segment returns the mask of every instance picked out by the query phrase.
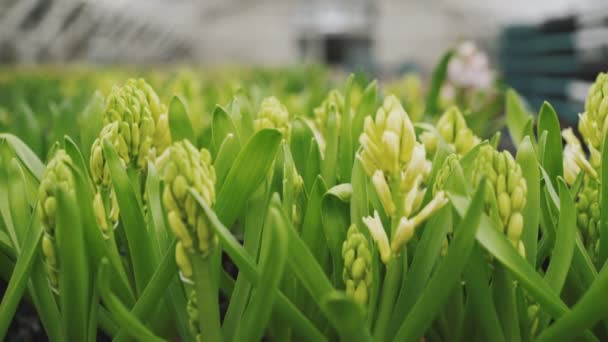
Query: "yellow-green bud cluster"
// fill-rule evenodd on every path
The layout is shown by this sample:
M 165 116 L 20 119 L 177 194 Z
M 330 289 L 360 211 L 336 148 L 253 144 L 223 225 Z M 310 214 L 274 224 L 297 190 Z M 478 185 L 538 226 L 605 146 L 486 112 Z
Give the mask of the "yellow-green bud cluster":
M 368 228 L 372 237 L 377 244 L 383 262 L 387 263 L 391 258 L 393 254 L 399 254 L 404 246 L 413 236 L 416 228 L 434 212 L 447 203 L 444 193 L 440 191 L 425 207 L 421 209 L 422 202 L 426 189 L 423 184 L 429 174 L 431 166 L 427 159 L 424 146 L 417 141 L 412 123 L 395 96 L 387 96 L 381 108 L 377 112 L 375 120 L 369 116 L 365 118 L 364 131 L 360 138 L 362 150 L 357 156 L 361 161 L 367 174 L 372 177 L 372 183 L 385 211 L 396 224 L 390 242 L 376 211 L 372 217 L 366 217 L 362 220 Z
M 398 177 L 400 173 L 411 160 L 417 145 L 414 128 L 407 114 L 396 97 L 392 95 L 386 97 L 382 106 L 378 110 L 374 119 L 370 116 L 366 117 L 364 123 L 364 130 L 360 137 L 360 142 L 363 148 L 358 157 L 359 157 L 368 175 L 372 176 L 377 169 L 392 177 Z
M 132 164 L 139 169 L 145 169 L 149 158 L 154 155 L 154 148 L 159 146 L 162 150 L 170 137 L 168 133 L 168 126 L 164 127 L 165 132 L 161 132 L 159 124 L 163 115 L 166 122 L 166 110 L 151 87 L 142 79 L 138 80 L 130 79 L 121 87 L 113 87 L 105 102 L 104 113 L 104 126 L 99 137 L 93 144 L 91 154 L 91 167 L 95 181 L 107 185 L 108 178 L 104 176 L 104 172 L 102 167 L 104 163 L 102 151 L 102 139 L 106 138 L 114 145 L 120 158 L 127 164 Z
M 479 144 L 481 140 L 473 132 L 467 125 L 466 121 L 463 115 L 456 106 L 452 106 L 442 115 L 436 125 L 438 133 L 446 143 L 453 147 L 455 153 L 462 156 L 471 150 L 475 146 Z M 437 148 L 438 138 L 433 132 L 425 132 L 421 134 L 420 139 L 424 144 L 427 151 L 430 155 L 434 154 Z
M 352 297 L 355 301 L 364 306 L 367 305 L 372 281 L 371 262 L 371 253 L 369 244 L 365 236 L 358 230 L 357 226 L 353 224 L 348 230 L 346 239 L 342 246 L 342 256 L 344 261 L 343 278 L 346 288 L 347 295 Z
M 44 231 L 42 239 L 42 252 L 45 260 L 45 264 L 49 283 L 52 289 L 57 292 L 59 287 L 58 268 L 59 270 L 59 261 L 57 257 L 55 240 L 56 234 L 56 226 L 57 192 L 60 188 L 74 196 L 74 184 L 73 175 L 70 167 L 72 160 L 63 149 L 59 149 L 55 153 L 53 157 L 47 165 L 39 186 L 38 195 L 39 203 L 38 210 L 42 223 Z
M 210 153 L 205 149 L 198 150 L 187 139 L 171 144 L 157 160 L 157 166 L 165 184 L 162 196 L 162 200 L 167 212 L 169 225 L 172 230 L 179 240 L 176 249 L 176 261 L 184 277 L 191 278 L 192 274 L 192 267 L 187 254 L 197 252 L 205 255 L 217 244 L 217 239 L 209 225 L 208 220 L 194 198 L 189 193 L 189 188 L 194 189 L 211 207 L 214 203 L 216 175 L 212 165 Z
M 588 95 L 585 104 L 585 112 L 579 115 L 579 131 L 583 137 L 591 153 L 591 162 L 595 168 L 599 168 L 601 152 L 604 138 L 608 132 L 608 74 L 600 73 L 588 91 Z
M 287 141 L 289 141 L 291 132 L 290 116 L 286 107 L 275 97 L 271 96 L 264 99 L 261 104 L 256 118 L 254 123 L 256 131 L 265 128 L 273 128 L 278 130 L 283 134 L 283 138 Z
M 338 90 L 334 89 L 335 90 L 331 90 L 320 106 L 316 107 L 314 110 L 314 118 L 316 126 L 319 130 L 324 138 L 327 136 L 327 122 L 331 112 L 336 113 L 337 127 L 340 127 L 343 113 L 344 111 L 344 98 Z
M 448 178 L 452 172 L 456 167 L 459 161 L 459 156 L 456 154 L 450 154 L 445 159 L 435 178 L 433 186 L 433 195 L 436 195 L 439 191 L 443 190 L 446 182 Z
M 527 189 L 527 184 L 522 174 L 521 167 L 516 163 L 511 154 L 507 151 L 500 152 L 489 145 L 484 145 L 480 150 L 475 163 L 473 174 L 473 184 L 478 185 L 482 177 L 486 177 L 488 184 L 486 195 L 486 203 L 490 209 L 492 201 L 496 203 L 497 210 L 496 215 L 492 215 L 492 210 L 489 215 L 498 219 L 498 223 L 501 231 L 506 232 L 508 238 L 521 255 L 525 255 L 525 251 L 523 243 L 521 239 L 524 225 L 524 221 L 522 212 L 526 205 Z
M 586 174 L 584 177 L 582 186 L 577 195 L 576 210 L 577 208 L 577 226 L 582 235 L 583 241 L 588 253 L 593 261 L 597 261 L 596 258 L 598 254 L 600 241 L 599 236 L 600 211 L 599 198 L 599 184 L 593 179 L 592 179 Z
M 459 156 L 456 154 L 449 154 L 444 161 L 435 178 L 433 186 L 433 191 L 432 193 L 434 196 L 441 191 L 443 191 L 447 180 L 450 175 L 456 167 L 459 162 Z M 449 246 L 448 236 L 446 236 L 442 242 L 441 251 L 441 255 L 444 256 L 447 254 L 447 250 Z M 450 236 L 452 232 L 452 229 L 450 226 L 448 233 Z
M 128 79 L 121 87 L 114 86 L 106 99 L 103 114 L 103 121 L 104 125 L 98 137 L 93 143 L 91 148 L 90 167 L 93 179 L 98 188 L 93 204 L 96 218 L 98 225 L 106 237 L 108 237 L 109 226 L 114 226 L 118 220 L 119 210 L 114 192 L 111 186 L 111 180 L 108 166 L 103 153 L 103 139 L 108 140 L 114 147 L 121 161 L 125 166 L 131 165 L 139 170 L 146 170 L 148 160 L 153 159 L 156 153 L 162 151 L 170 142 L 170 135 L 166 107 L 160 102 L 159 98 L 150 85 L 143 80 Z M 101 195 L 103 191 L 109 189 L 107 198 Z

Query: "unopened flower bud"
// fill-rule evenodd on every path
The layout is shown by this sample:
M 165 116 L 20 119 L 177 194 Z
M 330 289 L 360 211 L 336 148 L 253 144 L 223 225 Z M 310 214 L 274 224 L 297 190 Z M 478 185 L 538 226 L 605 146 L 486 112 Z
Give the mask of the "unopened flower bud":
M 290 117 L 288 110 L 276 97 L 267 97 L 262 102 L 256 119 L 255 120 L 255 129 L 258 130 L 265 128 L 273 128 L 278 130 L 283 134 L 283 138 L 287 141 L 290 141 L 291 128 Z
M 372 177 L 372 181 L 373 183 L 379 198 L 383 206 L 386 213 L 391 217 L 395 212 L 396 208 L 391 195 L 390 189 L 388 185 L 384 176 L 383 171 L 377 170 Z
M 205 256 L 217 243 L 217 238 L 211 230 L 204 214 L 194 199 L 189 193 L 189 189 L 194 189 L 211 207 L 215 200 L 215 171 L 210 162 L 210 157 L 206 150 L 200 151 L 193 146 L 187 139 L 170 145 L 157 160 L 157 167 L 165 184 L 162 197 L 163 203 L 167 211 L 169 226 L 178 239 L 182 248 L 187 251 L 200 253 Z
M 74 187 L 74 181 L 71 169 L 72 160 L 68 154 L 63 149 L 59 149 L 54 154 L 52 158 L 47 165 L 39 186 L 38 193 L 38 198 L 39 202 L 38 209 L 43 228 L 42 246 L 41 247 L 46 266 L 48 280 L 52 290 L 58 293 L 59 285 L 59 277 L 60 261 L 57 257 L 56 250 L 55 239 L 57 232 L 57 202 L 56 198 L 60 188 L 71 196 L 75 196 Z
M 348 230 L 346 239 L 343 244 L 342 249 L 342 256 L 344 261 L 343 278 L 346 288 L 346 293 L 360 304 L 365 306 L 367 304 L 372 280 L 371 265 L 371 254 L 368 242 L 366 238 L 358 229 L 356 225 L 351 225 Z
M 374 215 L 362 218 L 363 223 L 367 226 L 371 236 L 377 245 L 379 253 L 380 253 L 381 259 L 385 264 L 389 262 L 391 258 L 391 250 L 389 242 L 388 237 L 380 219 L 378 212 L 374 210 Z

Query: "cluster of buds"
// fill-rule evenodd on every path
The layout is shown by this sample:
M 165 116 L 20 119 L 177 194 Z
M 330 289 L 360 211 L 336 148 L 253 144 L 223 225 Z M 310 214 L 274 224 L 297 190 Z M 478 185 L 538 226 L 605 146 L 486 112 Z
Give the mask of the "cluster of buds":
M 456 106 L 452 106 L 441 116 L 436 125 L 438 133 L 447 144 L 452 147 L 455 153 L 461 156 L 469 152 L 472 148 L 480 143 L 481 139 L 474 134 L 472 130 L 468 127 L 464 116 Z M 420 135 L 420 139 L 423 143 L 427 151 L 430 155 L 434 155 L 437 148 L 438 140 L 437 135 L 431 132 L 425 132 Z
M 407 114 L 396 97 L 388 96 L 384 101 L 382 107 L 378 109 L 375 120 L 369 116 L 365 118 L 364 130 L 360 138 L 362 150 L 358 155 L 367 174 L 372 177 L 372 182 L 386 214 L 393 220 L 398 223 L 392 234 L 392 242 L 389 247 L 388 237 L 376 211 L 373 217 L 363 218 L 378 246 L 383 262 L 388 262 L 393 254 L 399 254 L 403 247 L 412 237 L 416 228 L 434 212 L 443 206 L 447 201 L 443 192 L 439 192 L 424 208 L 420 209 L 426 189 L 422 186 L 424 181 L 428 177 L 431 165 L 427 160 L 424 146 L 416 141 L 414 128 Z
M 455 170 L 457 165 L 459 162 L 459 156 L 456 154 L 451 154 L 446 157 L 443 163 L 436 176 L 433 185 L 433 195 L 435 195 L 441 191 L 443 191 L 447 181 L 451 173 Z M 447 254 L 447 250 L 449 246 L 448 236 L 446 236 L 442 242 L 441 251 L 441 255 L 444 256 Z M 448 233 L 450 236 L 452 232 L 452 227 L 450 227 Z
M 476 187 L 484 176 L 488 184 L 485 195 L 486 205 L 489 211 L 490 217 L 495 218 L 501 231 L 506 233 L 509 240 L 523 257 L 525 254 L 525 248 L 521 240 L 524 224 L 523 211 L 526 205 L 527 191 L 527 184 L 525 179 L 522 174 L 522 169 L 515 161 L 512 155 L 507 151 L 500 152 L 489 145 L 483 145 L 480 150 L 476 160 L 473 172 L 473 183 Z M 493 211 L 493 203 L 496 203 L 497 211 Z
M 104 125 L 98 137 L 93 143 L 91 148 L 90 167 L 93 179 L 98 188 L 94 200 L 94 209 L 98 225 L 107 239 L 109 226 L 114 226 L 118 220 L 119 211 L 115 195 L 111 187 L 111 180 L 108 166 L 103 153 L 103 140 L 105 139 L 113 145 L 121 161 L 125 166 L 129 165 L 139 170 L 146 170 L 148 160 L 153 159 L 156 153 L 165 149 L 170 142 L 170 132 L 168 126 L 168 119 L 165 106 L 161 103 L 156 93 L 143 79 L 130 79 L 122 87 L 114 86 L 106 99 L 103 114 L 103 121 Z M 103 191 L 109 189 L 108 196 L 102 196 Z M 108 217 L 111 223 L 107 223 Z M 109 206 L 109 210 L 105 209 Z
M 588 91 L 588 95 L 585 104 L 585 112 L 579 115 L 579 131 L 583 137 L 586 144 L 590 152 L 591 164 L 597 169 L 599 169 L 604 138 L 608 132 L 608 74 L 600 73 Z
M 58 292 L 59 284 L 58 270 L 59 268 L 59 261 L 57 257 L 55 240 L 56 234 L 56 224 L 57 192 L 60 188 L 74 196 L 74 184 L 73 175 L 70 167 L 72 160 L 63 149 L 59 149 L 55 153 L 53 157 L 48 164 L 41 180 L 38 192 L 38 197 L 39 201 L 38 210 L 42 223 L 44 231 L 42 239 L 42 252 L 44 257 L 47 274 L 50 286 L 56 292 Z
M 599 201 L 599 183 L 586 175 L 585 176 L 582 186 L 577 195 L 576 207 L 577 217 L 577 225 L 583 239 L 584 244 L 588 253 L 592 260 L 596 261 L 596 256 L 598 255 L 600 242 L 599 237 L 600 210 Z
M 586 157 L 581 144 L 570 128 L 565 130 L 561 133 L 566 143 L 564 150 L 564 173 L 567 183 L 573 184 L 581 171 L 584 172 L 582 184 L 577 194 L 576 206 L 577 210 L 577 225 L 589 255 L 595 261 L 599 247 L 599 235 L 598 228 L 600 216 L 599 195 L 599 173 L 601 166 L 601 155 L 603 148 L 603 141 L 608 132 L 608 74 L 600 73 L 590 88 L 585 103 L 585 111 L 579 115 L 579 122 L 578 129 L 589 152 L 589 158 Z
M 344 110 L 344 98 L 340 91 L 333 89 L 329 93 L 320 105 L 314 109 L 314 118 L 315 124 L 318 129 L 323 137 L 327 136 L 327 124 L 329 117 L 332 112 L 336 114 L 337 127 L 340 127 L 343 114 Z
M 343 278 L 346 288 L 346 294 L 351 297 L 357 302 L 363 306 L 367 305 L 372 281 L 371 263 L 372 259 L 369 243 L 364 235 L 358 229 L 354 224 L 349 227 L 346 239 L 342 246 L 342 256 L 344 261 Z
M 283 134 L 283 138 L 289 142 L 291 133 L 290 115 L 286 107 L 275 97 L 271 96 L 264 99 L 261 104 L 256 118 L 254 123 L 256 131 L 265 128 L 273 128 L 278 130 Z
M 217 244 L 217 237 L 213 232 L 206 217 L 195 200 L 189 193 L 189 189 L 194 189 L 211 207 L 215 202 L 215 185 L 216 179 L 215 170 L 212 165 L 210 153 L 205 149 L 197 150 L 188 140 L 172 143 L 155 162 L 165 184 L 162 196 L 162 200 L 168 216 L 168 222 L 171 229 L 178 238 L 176 249 L 176 261 L 184 278 L 188 279 L 192 278 L 192 267 L 188 255 L 198 253 L 204 256 Z

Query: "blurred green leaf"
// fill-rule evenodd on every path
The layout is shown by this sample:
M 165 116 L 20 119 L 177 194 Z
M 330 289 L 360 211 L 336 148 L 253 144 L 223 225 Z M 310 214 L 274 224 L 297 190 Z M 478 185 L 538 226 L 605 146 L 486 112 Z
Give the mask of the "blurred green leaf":
M 538 124 L 537 128 L 539 137 L 545 130 L 547 133 L 547 138 L 544 152 L 543 154 L 542 165 L 548 174 L 554 187 L 557 187 L 557 176 L 563 176 L 562 140 L 559 120 L 555 111 L 551 105 L 547 102 L 544 102 L 540 110 L 538 120 Z
M 243 148 L 235 160 L 227 175 L 224 183 L 218 194 L 215 209 L 222 222 L 227 226 L 231 226 L 242 211 L 248 199 L 265 178 L 271 167 L 281 140 L 281 134 L 277 130 L 271 129 L 263 129 L 253 135 L 249 141 Z
M 514 144 L 517 147 L 524 137 L 527 132 L 526 127 L 528 124 L 530 116 L 521 99 L 515 90 L 510 88 L 506 92 L 506 116 L 509 133 Z
M 173 142 L 184 140 L 188 140 L 194 143 L 196 140 L 193 128 L 183 99 L 176 95 L 172 99 L 170 103 L 168 115 L 169 126 L 171 133 L 171 138 Z
M 436 66 L 433 72 L 430 86 L 427 97 L 426 106 L 425 112 L 431 116 L 435 116 L 439 114 L 440 105 L 439 107 L 441 93 L 441 89 L 447 77 L 447 71 L 449 63 L 454 53 L 454 50 L 448 50 L 441 58 L 439 62 Z
M 66 340 L 73 341 L 87 341 L 87 333 L 90 298 L 90 283 L 86 249 L 82 223 L 79 209 L 75 197 L 58 186 L 57 201 L 56 249 L 59 265 L 59 294 L 61 312 L 63 319 L 63 327 Z

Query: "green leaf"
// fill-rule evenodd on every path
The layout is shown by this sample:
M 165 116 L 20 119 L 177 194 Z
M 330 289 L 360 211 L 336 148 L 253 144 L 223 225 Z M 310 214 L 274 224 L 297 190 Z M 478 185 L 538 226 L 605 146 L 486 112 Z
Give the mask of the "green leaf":
M 476 235 L 476 238 L 480 245 L 486 249 L 496 260 L 506 267 L 519 282 L 540 305 L 553 317 L 559 317 L 569 310 L 553 290 L 526 260 L 519 255 L 518 252 L 496 226 L 496 223 L 489 219 L 487 215 L 483 214 L 481 219 L 481 223 Z M 454 207 L 461 216 L 464 214 L 468 199 L 448 192 L 448 196 Z
M 486 256 L 479 246 L 475 246 L 463 273 L 467 292 L 475 295 L 469 297 L 469 303 L 474 314 L 476 322 L 479 322 L 477 326 L 487 341 L 503 342 L 505 339 L 492 296 L 490 286 L 490 271 Z
M 598 229 L 600 237 L 599 255 L 598 258 L 599 265 L 604 265 L 604 264 L 608 257 L 608 168 L 608 148 L 604 148 L 601 155 L 600 178 L 600 220 Z M 604 146 L 608 146 L 608 134 L 604 138 Z
M 336 328 L 341 341 L 366 342 L 371 342 L 372 338 L 369 330 L 367 329 L 365 321 L 365 315 L 360 305 L 342 292 L 334 291 L 324 297 L 321 302 L 322 310 L 327 314 L 329 319 Z
M 103 126 L 104 97 L 100 91 L 95 91 L 88 102 L 85 108 L 84 108 L 80 117 L 80 125 L 81 129 L 80 138 L 80 146 L 84 146 L 85 150 L 83 155 L 88 161 L 90 156 L 90 152 L 88 149 L 93 143 L 98 136 Z
M 560 199 L 560 215 L 555 244 L 548 268 L 545 275 L 545 280 L 550 287 L 557 293 L 561 293 L 563 287 L 570 268 L 574 251 L 577 230 L 576 221 L 576 211 L 574 201 L 563 179 L 558 179 Z
M 308 157 L 305 169 L 302 175 L 304 183 L 308 192 L 312 191 L 310 187 L 315 182 L 317 177 L 321 172 L 321 166 L 322 162 L 321 159 L 321 155 L 318 144 L 315 138 L 311 139 L 310 149 L 308 153 Z
M 359 159 L 355 159 L 352 171 L 351 181 L 352 187 L 352 193 L 350 213 L 350 220 L 351 224 L 355 224 L 362 228 L 363 225 L 362 218 L 368 216 L 370 212 L 367 186 L 368 178 L 360 160 Z
M 159 304 L 159 298 L 163 297 L 167 291 L 172 280 L 176 279 L 176 276 L 179 271 L 175 262 L 175 246 L 176 242 L 174 238 L 174 242 L 170 244 L 161 260 L 152 277 L 130 312 L 135 317 L 142 322 L 146 322 L 150 317 Z M 121 329 L 114 339 L 115 342 L 127 340 L 127 334 L 125 330 Z
M 255 286 L 258 284 L 260 276 L 256 266 L 251 257 L 244 249 L 240 243 L 232 234 L 228 228 L 220 221 L 218 217 L 201 196 L 196 191 L 190 190 L 190 193 L 195 199 L 208 218 L 211 226 L 217 235 L 223 250 L 227 253 L 238 268 L 250 281 Z M 308 340 L 315 341 L 325 341 L 326 339 L 322 333 L 288 300 L 282 293 L 278 293 L 275 305 L 276 315 L 280 317 L 290 324 L 296 334 Z M 290 244 L 291 246 L 291 238 L 289 237 Z
M 162 339 L 156 336 L 149 330 L 134 316 L 130 312 L 110 290 L 109 281 L 110 274 L 109 263 L 106 259 L 103 259 L 99 266 L 98 277 L 99 294 L 105 305 L 109 310 L 114 318 L 116 323 L 132 337 L 135 339 L 158 342 L 163 341 Z
M 224 108 L 218 105 L 214 109 L 212 116 L 212 140 L 216 157 L 221 145 L 229 134 L 232 134 L 238 143 L 239 147 L 241 145 L 240 141 L 240 137 L 237 130 L 236 126 L 232 118 L 228 114 Z
M 411 309 L 425 289 L 435 265 L 440 256 L 441 246 L 448 232 L 453 225 L 452 216 L 452 210 L 449 206 L 445 206 L 433 216 L 425 226 L 430 229 L 424 229 L 421 237 L 416 248 L 414 256 L 409 269 L 405 276 L 403 285 L 395 304 L 390 326 L 389 336 L 393 336 L 403 321 L 403 317 L 407 317 Z
M 270 189 L 270 174 L 267 179 L 253 194 L 248 202 L 246 213 L 244 219 L 244 241 L 243 246 L 247 253 L 257 260 L 259 253 L 262 237 L 262 230 L 267 216 L 259 213 L 266 213 L 268 208 L 269 195 Z M 224 339 L 229 341 L 233 339 L 243 318 L 243 314 L 249 301 L 252 287 L 250 281 L 245 274 L 240 273 L 237 277 L 223 321 L 222 329 Z
M 11 148 L 19 159 L 28 170 L 39 182 L 42 177 L 45 169 L 45 166 L 31 149 L 17 137 L 11 134 L 7 133 L 0 133 L 0 141 L 4 140 Z
M 269 220 L 264 233 L 264 241 L 262 245 L 260 261 L 260 279 L 258 285 L 254 290 L 250 301 L 241 323 L 240 330 L 236 335 L 235 341 L 240 341 L 249 340 L 256 341 L 261 340 L 264 331 L 270 318 L 278 289 L 286 262 L 288 242 L 284 226 L 281 225 L 278 210 L 277 208 L 271 208 L 269 214 Z
M 485 183 L 482 180 L 461 222 L 455 230 L 455 234 L 445 257 L 438 267 L 436 272 L 430 280 L 425 290 L 418 299 L 396 334 L 394 341 L 418 341 L 424 334 L 442 307 L 451 291 L 459 280 L 460 275 L 466 264 L 475 242 L 475 235 L 480 225 L 480 219 L 483 211 L 484 201 Z
M 180 96 L 174 95 L 170 103 L 168 115 L 169 126 L 171 134 L 171 138 L 173 142 L 184 140 L 188 140 L 194 143 L 196 142 L 195 134 L 185 105 L 183 100 Z
M 330 110 L 327 121 L 327 137 L 325 149 L 325 154 L 321 164 L 321 173 L 328 186 L 332 186 L 335 185 L 338 171 L 339 147 L 339 131 L 337 115 L 334 107 L 334 110 Z
M 256 133 L 249 141 L 240 152 L 230 170 L 222 187 L 219 191 L 215 208 L 221 221 L 227 226 L 231 226 L 242 211 L 246 203 L 250 196 L 265 178 L 273 165 L 273 161 L 281 140 L 281 134 L 277 130 L 271 129 L 263 129 Z
M 104 138 L 103 145 L 103 151 L 106 159 L 120 211 L 120 215 L 128 243 L 128 247 L 134 274 L 136 288 L 136 292 L 140 295 L 153 273 L 154 269 L 155 259 L 150 238 L 140 204 L 137 198 L 136 190 L 130 180 L 114 148 L 108 140 Z
M 355 116 L 352 123 L 352 135 L 353 151 L 357 151 L 359 144 L 359 138 L 363 131 L 364 121 L 365 117 L 369 115 L 373 115 L 376 108 L 378 89 L 378 84 L 376 80 L 369 83 L 363 92 L 358 108 L 356 108 Z
M 439 62 L 436 66 L 433 72 L 430 86 L 427 98 L 425 110 L 426 113 L 432 116 L 435 116 L 439 114 L 440 106 L 440 92 L 441 88 L 445 82 L 447 75 L 447 71 L 449 63 L 454 53 L 454 50 L 448 50 L 441 58 Z
M 354 152 L 352 146 L 352 139 L 353 141 L 351 126 L 352 122 L 351 109 L 351 94 L 353 86 L 354 74 L 350 74 L 347 80 L 344 103 L 344 111 L 342 114 L 340 132 L 338 162 L 339 163 L 338 170 L 340 174 L 339 178 L 341 182 L 350 182 L 350 178 L 352 169 Z
M 557 177 L 563 175 L 562 139 L 559 120 L 555 111 L 551 105 L 547 102 L 544 102 L 539 113 L 537 132 L 539 137 L 545 130 L 547 133 L 547 137 L 545 150 L 543 155 L 542 164 L 543 167 L 547 172 L 554 187 L 557 187 Z
M 24 242 L 23 247 L 12 274 L 13 274 L 6 288 L 0 304 L 0 339 L 4 340 L 18 305 L 27 286 L 35 259 L 37 257 L 42 234 L 42 226 L 38 223 L 31 225 L 29 234 Z
M 298 117 L 291 122 L 291 139 L 290 148 L 298 173 L 303 176 L 304 183 L 307 190 L 311 188 L 315 178 L 309 179 L 305 179 L 306 169 L 308 165 L 311 149 L 311 145 L 314 135 L 311 129 L 306 122 L 302 118 Z
M 322 219 L 325 236 L 332 259 L 333 269 L 333 282 L 336 287 L 342 287 L 342 271 L 343 267 L 342 246 L 346 238 L 346 231 L 350 225 L 349 208 L 349 204 L 352 193 L 352 186 L 349 184 L 341 184 L 333 187 L 324 195 L 322 203 Z
M 221 189 L 224 183 L 224 181 L 236 157 L 241 149 L 240 143 L 234 134 L 229 133 L 219 147 L 216 156 L 214 163 L 213 162 L 216 173 L 217 180 L 216 183 L 216 189 Z
M 526 126 L 529 120 L 530 115 L 528 113 L 520 97 L 515 90 L 509 88 L 506 92 L 506 114 L 507 124 L 511 138 L 515 145 L 517 147 L 526 134 Z
M 172 255 L 173 249 L 170 248 L 171 240 L 168 233 L 169 229 L 165 221 L 165 217 L 161 200 L 161 181 L 153 162 L 149 162 L 148 167 L 147 186 L 146 184 L 147 194 L 147 202 L 149 214 L 149 221 L 152 225 L 148 228 L 154 230 L 154 234 L 150 234 L 156 247 L 154 252 L 161 258 L 162 251 L 169 251 Z M 186 305 L 185 295 L 181 283 L 178 279 L 174 279 L 169 288 L 168 299 L 170 307 L 175 315 L 175 319 L 183 338 L 190 337 L 190 332 L 187 314 L 183 309 Z M 146 288 L 147 290 L 154 281 L 154 275 Z M 145 296 L 145 289 L 141 296 Z M 159 272 L 158 268 L 155 274 Z
M 304 216 L 301 235 L 302 239 L 306 244 L 319 263 L 323 264 L 325 256 L 327 252 L 326 243 L 322 221 L 322 203 L 323 197 L 327 190 L 321 176 L 318 176 L 312 188 Z
M 59 263 L 59 291 L 60 306 L 64 324 L 63 329 L 67 341 L 87 341 L 87 332 L 90 295 L 89 274 L 83 229 L 79 208 L 75 198 L 62 188 L 58 188 L 57 199 L 56 251 Z
M 104 256 L 110 260 L 112 271 L 116 272 L 118 276 L 113 276 L 111 279 L 113 289 L 119 292 L 120 299 L 131 305 L 135 302 L 134 294 L 132 290 L 117 249 L 113 249 L 109 248 L 95 219 L 92 204 L 92 194 L 89 182 L 87 177 L 83 175 L 83 170 L 74 165 L 72 171 L 74 177 L 75 193 L 81 216 L 84 236 L 91 267 L 96 267 Z
M 232 101 L 230 105 L 230 115 L 235 123 L 239 130 L 238 132 L 241 139 L 245 140 L 249 139 L 254 132 L 254 126 L 253 109 L 250 101 L 246 93 L 241 89 L 239 89 L 234 96 Z
M 73 140 L 68 136 L 64 136 L 64 145 L 66 153 L 68 154 L 77 168 L 77 169 L 82 170 L 83 174 L 87 176 L 86 179 L 89 181 L 87 182 L 92 188 L 93 184 L 89 177 L 87 163 L 86 163 L 82 154 L 80 150 Z
M 608 268 L 604 267 L 599 273 L 597 278 L 572 309 L 554 322 L 548 329 L 541 333 L 537 341 L 573 340 L 581 335 L 582 331 L 592 328 L 598 321 L 608 317 L 608 308 L 605 304 L 606 292 L 608 285 Z
M 521 238 L 525 248 L 527 258 L 531 265 L 535 265 L 536 261 L 538 234 L 540 214 L 539 212 L 540 204 L 540 174 L 535 151 L 530 139 L 527 135 L 521 142 L 517 151 L 516 160 L 522 170 L 522 174 L 526 181 L 527 187 L 527 192 L 526 205 L 523 211 L 524 225 L 522 236 Z

